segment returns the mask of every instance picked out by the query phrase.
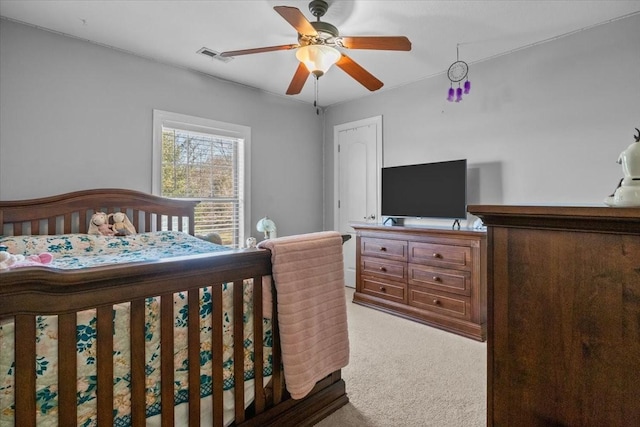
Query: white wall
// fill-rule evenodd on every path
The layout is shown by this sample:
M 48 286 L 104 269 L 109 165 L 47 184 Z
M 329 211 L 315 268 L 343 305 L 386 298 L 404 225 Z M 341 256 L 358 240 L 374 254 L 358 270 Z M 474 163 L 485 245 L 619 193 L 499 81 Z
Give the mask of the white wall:
M 383 165 L 387 166 L 467 158 L 469 165 L 469 204 L 583 204 L 604 206 L 603 199 L 613 191 L 622 175 L 621 167 L 616 163 L 619 153 L 633 142 L 634 128 L 640 125 L 640 14 L 475 64 L 470 64 L 471 93 L 460 103 L 450 103 L 445 100 L 450 83 L 445 74 L 369 96 L 362 99 L 329 107 L 325 114 L 325 213 L 327 229 L 333 227 L 333 126 L 377 115 L 383 115 Z M 463 51 L 471 51 L 474 44 L 468 44 Z
M 254 236 L 256 220 L 267 215 L 277 223 L 279 235 L 322 230 L 322 123 L 312 107 L 299 102 L 208 77 L 202 74 L 166 65 L 86 42 L 0 19 L 0 199 L 6 200 L 38 197 L 97 187 L 119 187 L 151 192 L 152 110 L 158 109 L 250 126 L 252 130 L 251 221 Z
M 472 92 L 459 104 L 445 101 L 449 83 L 445 74 L 330 107 L 318 118 L 313 109 L 294 101 L 148 60 L 0 19 L 0 199 L 30 198 L 93 187 L 121 187 L 147 191 L 151 190 L 151 112 L 154 108 L 251 126 L 252 130 L 252 223 L 267 214 L 277 222 L 279 235 L 318 230 L 324 229 L 333 229 L 333 125 L 379 115 L 383 116 L 384 166 L 467 158 L 470 166 L 469 203 L 544 204 L 601 204 L 604 197 L 612 192 L 623 172 L 615 162 L 620 152 L 633 141 L 634 127 L 640 127 L 640 16 L 636 15 L 470 66 Z

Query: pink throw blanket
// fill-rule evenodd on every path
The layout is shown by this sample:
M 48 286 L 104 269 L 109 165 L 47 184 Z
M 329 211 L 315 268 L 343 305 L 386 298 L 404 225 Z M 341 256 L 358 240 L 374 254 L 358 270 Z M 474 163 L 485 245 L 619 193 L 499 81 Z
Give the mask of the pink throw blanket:
M 259 243 L 259 247 L 270 249 L 272 254 L 273 276 L 277 293 L 277 305 L 285 380 L 287 389 L 295 400 L 306 396 L 318 381 L 334 371 L 347 366 L 349 359 L 349 348 L 341 234 L 332 231 L 306 234 L 267 240 Z

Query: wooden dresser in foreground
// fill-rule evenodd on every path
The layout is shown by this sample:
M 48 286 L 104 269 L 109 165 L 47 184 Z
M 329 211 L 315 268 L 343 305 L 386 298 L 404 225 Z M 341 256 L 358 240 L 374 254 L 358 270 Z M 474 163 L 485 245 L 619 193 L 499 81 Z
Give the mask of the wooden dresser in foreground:
M 356 252 L 356 289 L 353 302 L 436 327 L 481 341 L 486 339 L 486 233 L 478 231 L 435 228 L 388 226 L 355 223 L 350 225 L 357 231 Z
M 469 206 L 469 211 L 483 219 L 488 231 L 488 426 L 640 426 L 640 219 L 640 208 Z

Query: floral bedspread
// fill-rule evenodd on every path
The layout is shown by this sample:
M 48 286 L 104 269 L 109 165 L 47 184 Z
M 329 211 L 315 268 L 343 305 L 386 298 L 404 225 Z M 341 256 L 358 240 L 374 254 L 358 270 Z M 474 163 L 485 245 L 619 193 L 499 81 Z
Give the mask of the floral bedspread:
M 80 234 L 57 236 L 25 236 L 0 238 L 0 244 L 7 246 L 10 253 L 30 254 L 48 252 L 55 255 L 51 267 L 69 269 L 124 262 L 145 261 L 228 249 L 179 232 L 155 232 L 122 237 L 89 236 Z M 36 321 L 36 391 L 37 421 L 39 426 L 56 426 L 58 405 L 57 386 L 57 345 L 58 339 L 57 316 L 37 316 Z M 76 330 L 78 367 L 77 396 L 79 426 L 96 426 L 96 310 L 89 310 L 78 313 Z M 129 367 L 130 354 L 129 333 L 130 305 L 126 303 L 114 305 L 114 402 L 115 426 L 130 426 L 131 403 L 130 390 L 131 373 Z M 160 317 L 159 298 L 147 298 L 146 303 L 145 331 L 146 347 L 146 411 L 148 417 L 160 414 Z M 14 426 L 14 324 L 12 320 L 0 321 L 0 427 Z M 189 312 L 185 294 L 177 292 L 174 296 L 174 327 L 175 405 L 186 402 L 188 397 L 187 322 Z M 212 394 L 212 372 L 213 356 L 211 345 L 211 315 L 213 307 L 210 288 L 201 288 L 197 315 L 200 320 L 200 332 L 201 398 Z M 233 367 L 233 283 L 223 285 L 223 348 L 224 390 L 234 388 Z M 254 347 L 251 280 L 247 280 L 244 287 L 244 379 L 249 380 L 253 378 Z M 271 376 L 271 321 L 263 318 L 264 376 Z
M 107 236 L 83 234 L 71 234 L 47 236 L 14 236 L 0 237 L 0 245 L 6 246 L 9 253 L 16 255 L 35 255 L 45 252 L 51 253 L 53 257 L 52 263 L 45 265 L 53 268 L 64 269 L 75 269 L 114 264 L 153 261 L 161 259 L 230 250 L 229 247 L 214 244 L 197 238 L 186 233 L 174 231 L 159 231 L 123 236 Z

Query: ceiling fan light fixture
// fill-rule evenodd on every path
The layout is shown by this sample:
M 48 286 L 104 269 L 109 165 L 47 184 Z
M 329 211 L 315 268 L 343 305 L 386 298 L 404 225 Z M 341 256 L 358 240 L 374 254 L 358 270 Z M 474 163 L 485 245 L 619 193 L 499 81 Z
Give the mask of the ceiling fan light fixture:
M 302 46 L 297 50 L 296 55 L 297 59 L 305 65 L 309 71 L 317 77 L 321 76 L 328 71 L 330 67 L 340 59 L 341 53 L 336 49 L 330 46 L 322 45 L 308 45 L 306 46 Z

